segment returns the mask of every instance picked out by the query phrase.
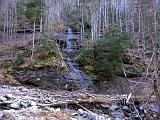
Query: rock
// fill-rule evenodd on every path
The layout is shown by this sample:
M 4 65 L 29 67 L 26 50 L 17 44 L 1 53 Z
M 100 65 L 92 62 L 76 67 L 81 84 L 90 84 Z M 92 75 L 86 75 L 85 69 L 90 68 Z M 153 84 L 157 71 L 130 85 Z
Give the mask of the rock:
M 23 107 L 27 108 L 28 107 L 36 106 L 36 102 L 28 100 L 24 101 L 20 101 L 20 106 Z
M 2 88 L 7 88 L 7 86 L 6 85 L 2 85 Z
M 15 102 L 9 105 L 9 107 L 13 109 L 19 109 L 20 107 L 19 103 Z
M 21 101 L 20 104 L 21 107 L 27 108 L 30 104 L 30 103 L 23 101 Z
M 71 116 L 78 116 L 78 113 L 71 113 Z
M 26 92 L 29 91 L 25 88 L 19 88 L 19 92 Z
M 1 110 L 0 113 L 0 120 L 1 120 L 2 116 L 3 116 L 3 112 Z
M 158 112 L 159 110 L 158 109 L 158 105 L 151 103 L 150 106 L 150 110 L 155 111 L 153 112 Z
M 152 99 L 156 99 L 156 96 L 154 95 L 150 98 Z
M 128 106 L 124 106 L 123 105 L 122 110 L 127 111 L 129 111 L 129 107 Z
M 32 106 L 36 106 L 38 104 L 36 102 L 32 101 L 31 101 L 30 105 Z
M 140 117 L 137 115 L 135 115 L 134 118 L 136 120 L 140 120 Z
M 46 98 L 44 102 L 47 104 L 53 103 L 51 102 L 53 101 L 49 98 L 47 98 L 47 100 Z
M 75 118 L 71 118 L 71 120 L 78 120 Z
M 78 109 L 78 113 L 81 115 L 85 114 L 84 113 L 83 109 Z
M 114 111 L 118 110 L 119 108 L 119 106 L 113 105 L 109 108 L 109 110 Z
M 105 116 L 100 116 L 96 115 L 99 116 L 95 119 L 98 120 L 96 119 L 100 120 L 104 120 L 109 119 L 104 117 Z
M 111 106 L 107 104 L 101 104 L 101 107 L 105 108 L 109 108 Z
M 125 117 L 124 113 L 122 112 L 115 111 L 111 113 L 112 116 L 116 118 L 124 119 Z
M 38 78 L 35 80 L 39 81 L 42 79 Z
M 34 106 L 27 108 L 30 112 L 37 113 L 38 107 L 37 106 Z M 53 111 L 52 110 L 52 112 L 53 112 Z
M 5 97 L 8 99 L 13 99 L 14 98 L 12 94 L 5 94 Z
M 62 109 L 59 108 L 55 109 L 55 112 L 60 112 L 61 110 Z
M 6 100 L 8 101 L 3 101 L 3 104 L 12 104 L 14 102 L 10 100 Z
M 142 113 L 140 114 L 141 118 L 145 118 L 146 116 L 146 114 L 144 113 Z
M 107 120 L 112 120 L 112 118 L 108 118 Z
M 46 110 L 51 112 L 55 112 L 55 109 L 50 107 L 45 107 Z
M 98 116 L 97 114 L 93 113 L 88 113 L 87 117 L 88 117 L 89 120 L 97 120 Z
M 138 108 L 142 111 L 145 109 L 143 108 L 145 107 L 141 106 Z
M 144 109 L 144 113 L 147 114 L 147 110 Z
M 66 85 L 65 88 L 70 91 L 75 90 L 79 89 L 78 88 L 77 83 L 73 80 L 69 80 Z
M 130 120 L 130 118 L 129 117 L 125 117 L 125 120 Z
M 0 102 L 8 101 L 7 100 L 7 98 L 5 97 L 0 97 Z
M 123 119 L 119 118 L 115 118 L 115 120 L 125 120 L 125 118 Z
M 36 78 L 36 76 L 34 72 L 29 76 L 32 78 Z

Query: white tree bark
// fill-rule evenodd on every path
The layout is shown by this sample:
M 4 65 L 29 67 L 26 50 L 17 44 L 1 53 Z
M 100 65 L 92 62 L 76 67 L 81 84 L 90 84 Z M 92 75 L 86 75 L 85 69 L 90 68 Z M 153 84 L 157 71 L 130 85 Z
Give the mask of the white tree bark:
M 32 45 L 32 50 L 31 61 L 33 61 L 35 48 L 35 34 L 36 30 L 35 32 L 36 23 L 35 22 L 37 21 L 34 21 L 34 27 L 33 32 Z

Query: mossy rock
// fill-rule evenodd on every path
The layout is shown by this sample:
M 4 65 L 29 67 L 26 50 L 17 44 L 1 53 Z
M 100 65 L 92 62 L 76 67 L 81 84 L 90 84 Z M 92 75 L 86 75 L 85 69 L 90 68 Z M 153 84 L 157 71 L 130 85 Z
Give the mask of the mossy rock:
M 67 84 L 66 85 L 66 89 L 70 91 L 74 90 L 78 90 L 78 83 L 77 85 L 76 81 L 72 80 L 70 82 L 69 80 Z

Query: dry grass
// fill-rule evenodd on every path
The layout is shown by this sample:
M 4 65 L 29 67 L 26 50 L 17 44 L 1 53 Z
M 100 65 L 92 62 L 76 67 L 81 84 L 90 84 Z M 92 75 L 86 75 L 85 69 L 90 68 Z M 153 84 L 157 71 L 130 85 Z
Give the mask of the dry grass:
M 15 40 L 13 41 L 8 41 L 4 43 L 1 43 L 0 46 L 0 63 L 5 60 L 11 59 L 14 55 L 14 54 L 18 52 L 18 48 L 22 47 L 27 45 L 31 40 Z
M 0 84 L 4 84 L 7 85 L 5 84 L 10 85 L 16 85 L 16 86 L 21 84 L 17 81 L 10 75 L 4 73 L 0 73 Z

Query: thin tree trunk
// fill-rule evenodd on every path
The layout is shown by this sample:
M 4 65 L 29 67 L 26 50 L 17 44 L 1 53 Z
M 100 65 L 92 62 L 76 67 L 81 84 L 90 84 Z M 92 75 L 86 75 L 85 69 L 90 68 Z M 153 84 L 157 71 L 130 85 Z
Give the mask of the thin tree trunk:
M 35 48 L 35 25 L 36 27 L 35 22 L 34 20 L 34 26 L 33 35 L 32 46 L 32 50 L 31 61 L 33 61 Z
M 43 20 L 41 15 L 40 26 L 40 31 L 42 34 L 43 24 Z

